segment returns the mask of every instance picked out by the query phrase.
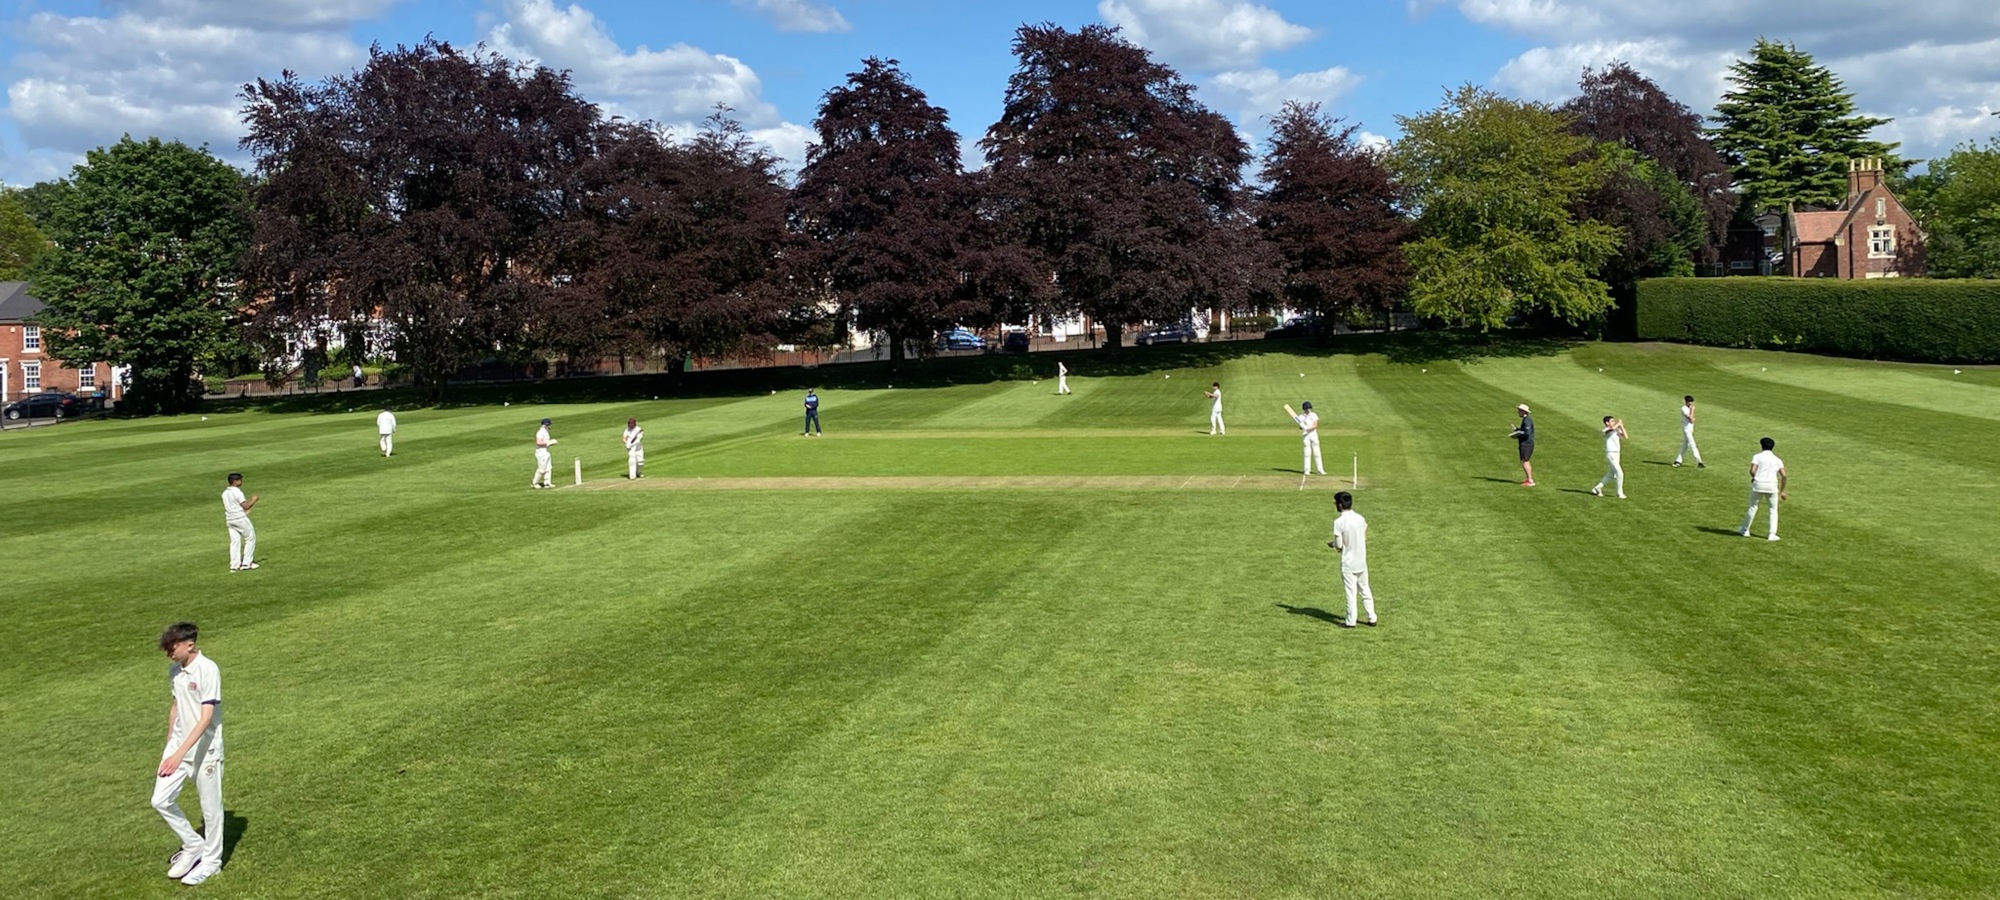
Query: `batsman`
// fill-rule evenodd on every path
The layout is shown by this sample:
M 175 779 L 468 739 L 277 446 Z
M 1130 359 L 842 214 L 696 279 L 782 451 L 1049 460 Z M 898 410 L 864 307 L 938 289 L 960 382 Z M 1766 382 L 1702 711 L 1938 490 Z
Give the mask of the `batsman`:
M 1318 429 L 1320 420 L 1309 400 L 1301 403 L 1301 411 L 1295 413 L 1288 403 L 1283 406 L 1286 413 L 1301 430 L 1303 446 L 1302 477 L 1308 474 L 1326 475 L 1324 468 Z

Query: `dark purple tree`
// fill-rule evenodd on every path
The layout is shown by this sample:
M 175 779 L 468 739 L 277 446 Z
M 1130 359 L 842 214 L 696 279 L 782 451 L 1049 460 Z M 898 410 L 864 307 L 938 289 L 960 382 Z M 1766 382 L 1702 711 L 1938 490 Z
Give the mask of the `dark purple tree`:
M 1257 225 L 1282 263 L 1281 299 L 1290 308 L 1334 317 L 1356 311 L 1385 311 L 1398 304 L 1407 286 L 1410 272 L 1401 248 L 1414 229 L 1399 210 L 1400 192 L 1379 155 L 1362 147 L 1355 138 L 1356 127 L 1321 114 L 1319 104 L 1288 102 L 1272 121 L 1272 132 L 1260 175 L 1265 186 L 1255 206 Z
M 1226 119 L 1198 104 L 1188 83 L 1107 27 L 1091 24 L 1074 33 L 1048 24 L 1019 28 L 1013 47 L 1020 68 L 1010 77 L 1002 115 L 980 143 L 988 159 L 986 206 L 1012 239 L 1033 252 L 1042 271 L 1051 274 L 1062 305 L 1104 325 L 1111 346 L 1120 345 L 1122 326 L 1149 320 L 1179 320 L 1198 307 L 1246 308 L 1259 278 L 1270 271 L 1245 210 L 1241 176 L 1249 151 Z
M 1708 237 L 1696 252 L 1694 262 L 1715 262 L 1738 204 L 1729 167 L 1703 131 L 1701 117 L 1622 61 L 1614 61 L 1603 69 L 1585 69 L 1579 83 L 1581 93 L 1560 108 L 1573 119 L 1572 132 L 1600 142 L 1620 145 L 1655 163 L 1674 177 L 1700 205 Z M 1630 193 L 1635 179 L 1627 178 L 1625 188 L 1609 187 L 1614 193 Z M 1633 235 L 1627 222 L 1629 246 L 1645 238 Z M 1674 202 L 1667 198 L 1657 198 L 1648 205 L 1661 206 Z M 1672 231 L 1672 227 L 1646 228 L 1640 231 Z
M 574 95 L 567 77 L 546 68 L 525 69 L 489 52 L 462 53 L 445 43 L 429 40 L 412 47 L 374 48 L 362 70 L 309 85 L 292 73 L 246 86 L 242 94 L 249 131 L 241 144 L 256 157 L 255 232 L 244 276 L 257 299 L 256 321 L 268 329 L 318 328 L 383 317 L 393 329 L 392 349 L 436 398 L 447 379 L 469 361 L 536 341 L 523 324 L 559 284 L 545 251 L 552 224 L 568 214 L 576 168 L 591 155 L 602 130 L 598 110 Z
M 841 85 L 825 92 L 814 126 L 818 134 L 792 192 L 791 222 L 805 240 L 792 268 L 795 280 L 817 286 L 849 313 L 855 326 L 887 335 L 893 362 L 902 360 L 911 341 L 928 355 L 933 333 L 956 324 L 989 324 L 992 311 L 973 276 L 980 265 L 973 237 L 979 230 L 971 184 L 962 171 L 959 136 L 949 127 L 947 111 L 931 105 L 894 61 L 871 57 Z

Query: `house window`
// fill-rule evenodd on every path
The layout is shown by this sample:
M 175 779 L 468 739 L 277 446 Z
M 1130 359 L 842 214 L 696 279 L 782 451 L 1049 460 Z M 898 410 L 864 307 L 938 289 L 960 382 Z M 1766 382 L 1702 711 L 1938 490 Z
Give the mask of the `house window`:
M 78 373 L 78 388 L 81 390 L 88 390 L 95 389 L 95 364 L 88 364 Z
M 41 336 L 39 326 L 30 325 L 24 326 L 23 337 L 23 352 L 39 352 L 41 348 Z
M 1890 258 L 1894 256 L 1896 247 L 1895 236 L 1895 230 L 1893 226 L 1874 226 L 1869 228 L 1869 258 Z
M 37 362 L 23 362 L 22 366 L 24 390 L 30 392 L 39 391 L 41 387 L 41 364 Z

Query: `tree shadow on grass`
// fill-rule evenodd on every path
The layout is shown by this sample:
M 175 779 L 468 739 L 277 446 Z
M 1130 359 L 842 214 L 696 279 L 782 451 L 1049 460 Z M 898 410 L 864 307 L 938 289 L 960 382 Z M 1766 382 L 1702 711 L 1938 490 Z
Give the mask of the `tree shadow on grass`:
M 1346 618 L 1315 607 L 1298 607 L 1278 602 L 1276 606 L 1290 614 L 1308 617 L 1336 625 L 1343 625 Z
M 1073 377 L 1131 377 L 1218 366 L 1234 360 L 1267 355 L 1311 358 L 1377 354 L 1397 364 L 1555 356 L 1577 347 L 1579 342 L 1542 337 L 1451 331 L 1401 331 L 1397 332 L 1336 335 L 1323 344 L 1298 339 L 1242 340 L 1143 347 L 1083 348 L 1020 354 L 993 353 L 902 362 L 870 361 L 819 365 L 707 370 L 695 372 L 573 376 L 536 380 L 449 384 L 437 408 L 481 407 L 512 403 L 532 404 L 640 402 L 652 399 L 737 398 L 807 390 L 868 390 L 941 387 L 1053 378 L 1058 360 L 1068 365 Z M 269 412 L 334 414 L 379 408 L 386 403 L 399 410 L 433 406 L 422 388 L 405 386 L 372 390 L 211 399 L 203 404 L 202 413 L 261 409 Z

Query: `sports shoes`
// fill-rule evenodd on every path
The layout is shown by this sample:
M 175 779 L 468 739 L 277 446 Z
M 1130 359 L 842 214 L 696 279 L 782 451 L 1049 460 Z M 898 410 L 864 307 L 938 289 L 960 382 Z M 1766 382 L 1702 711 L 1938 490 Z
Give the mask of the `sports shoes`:
M 1697 462 L 1697 468 L 1700 469 L 1705 468 L 1705 463 L 1701 462 Z
M 220 861 L 203 860 L 184 876 L 180 880 L 182 884 L 191 886 L 201 884 L 220 871 L 221 865 Z
M 1767 541 L 1771 541 L 1774 542 L 1780 540 L 1779 536 L 1772 534 L 1767 537 Z
M 1623 493 L 1619 493 L 1617 496 L 1618 499 L 1627 499 L 1627 495 Z
M 1747 528 L 1738 532 L 1740 536 L 1745 537 L 1751 537 L 1750 533 Z
M 1352 629 L 1356 627 L 1356 624 L 1352 622 L 1346 622 L 1344 621 L 1336 624 L 1340 627 L 1348 629 Z
M 171 879 L 179 879 L 185 876 L 201 862 L 201 857 L 196 853 L 185 849 L 177 852 L 170 858 L 170 862 L 167 872 L 167 877 Z
M 1671 463 L 1671 467 L 1682 467 L 1683 463 L 1679 460 L 1676 460 Z
M 1372 619 L 1365 622 L 1364 624 L 1369 627 L 1377 627 L 1379 621 Z
M 1603 496 L 1601 486 L 1601 485 L 1595 486 L 1588 492 L 1592 495 L 1600 497 Z
M 240 568 L 242 570 L 251 570 L 259 568 L 258 563 L 253 562 L 243 564 Z
M 1521 486 L 1525 486 L 1530 487 L 1535 486 L 1535 482 L 1532 480 L 1527 480 L 1520 482 Z

